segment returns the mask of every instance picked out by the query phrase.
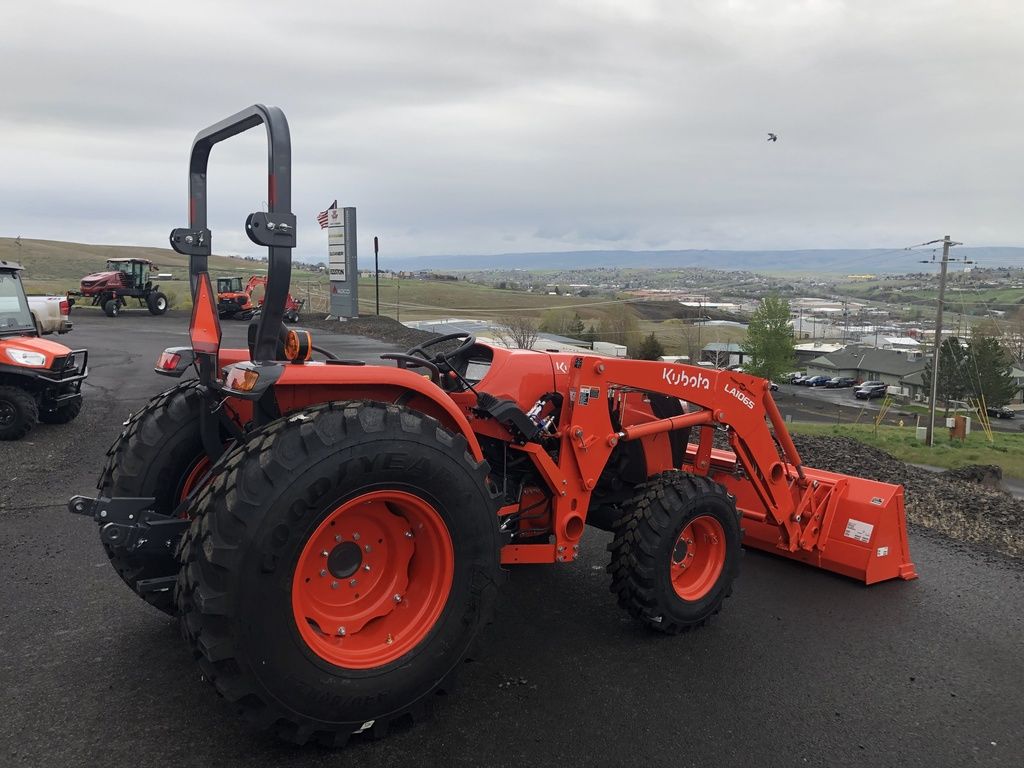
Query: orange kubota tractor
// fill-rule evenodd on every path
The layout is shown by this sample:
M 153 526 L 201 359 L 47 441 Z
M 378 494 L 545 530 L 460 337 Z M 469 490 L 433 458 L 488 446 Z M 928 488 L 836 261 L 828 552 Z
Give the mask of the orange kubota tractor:
M 243 287 L 241 276 L 216 277 L 217 307 L 219 317 L 240 320 L 251 320 L 262 307 L 264 298 L 260 297 L 254 302 L 253 297 L 257 289 L 265 289 L 269 278 L 261 275 L 252 275 Z M 298 322 L 300 318 L 299 314 L 304 304 L 304 300 L 296 299 L 288 292 L 285 299 L 283 319 L 291 323 Z
M 429 694 L 446 687 L 493 609 L 505 566 L 540 562 L 571 568 L 588 525 L 613 532 L 608 570 L 616 599 L 638 622 L 670 635 L 701 626 L 720 609 L 738 574 L 742 543 L 868 583 L 912 577 L 901 487 L 804 467 L 764 380 L 737 372 L 582 354 L 508 350 L 455 333 L 389 356 L 395 367 L 339 359 L 314 345 L 307 331 L 282 325 L 296 225 L 291 208 L 290 137 L 283 112 L 257 104 L 199 133 L 191 149 L 189 227 L 173 230 L 170 244 L 190 259 L 194 303 L 189 347 L 166 349 L 156 372 L 179 377 L 193 367 L 198 375 L 169 388 L 129 418 L 99 479 L 99 497 L 73 497 L 68 508 L 99 523 L 102 543 L 121 579 L 153 605 L 177 616 L 205 678 L 254 724 L 295 742 L 343 743 L 355 732 L 383 735 L 397 718 L 423 713 Z M 266 302 L 245 349 L 224 349 L 207 263 L 211 242 L 206 213 L 207 160 L 213 145 L 263 123 L 269 142 L 269 211 L 250 214 L 245 225 L 251 240 L 270 249 Z M 714 433 L 722 432 L 730 450 L 713 447 Z

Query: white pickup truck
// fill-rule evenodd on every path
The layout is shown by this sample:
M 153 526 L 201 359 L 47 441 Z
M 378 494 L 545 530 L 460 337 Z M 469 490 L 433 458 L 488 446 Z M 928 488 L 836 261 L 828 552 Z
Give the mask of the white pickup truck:
M 72 324 L 69 319 L 70 303 L 66 296 L 28 296 L 29 307 L 39 335 L 43 335 L 55 333 L 62 334 L 66 333 L 72 329 Z

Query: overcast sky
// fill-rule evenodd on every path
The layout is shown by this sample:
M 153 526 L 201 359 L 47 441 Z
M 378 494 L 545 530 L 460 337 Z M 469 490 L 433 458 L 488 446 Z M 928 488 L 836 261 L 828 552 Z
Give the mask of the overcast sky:
M 254 102 L 279 105 L 290 119 L 294 156 L 294 207 L 300 223 L 298 256 L 324 256 L 327 243 L 314 218 L 332 200 L 358 207 L 361 253 L 374 233 L 381 236 L 382 253 L 394 256 L 576 249 L 897 247 L 948 234 L 971 245 L 1023 245 L 1024 16 L 1018 3 L 989 1 L 859 0 L 656 2 L 625 0 L 293 2 L 23 0 L 4 4 L 0 65 L 3 105 L 0 115 L 0 236 L 162 246 L 171 227 L 186 225 L 187 155 L 194 132 Z M 241 232 L 245 216 L 266 200 L 264 135 L 259 129 L 217 147 L 210 163 L 211 224 L 216 252 L 258 253 Z

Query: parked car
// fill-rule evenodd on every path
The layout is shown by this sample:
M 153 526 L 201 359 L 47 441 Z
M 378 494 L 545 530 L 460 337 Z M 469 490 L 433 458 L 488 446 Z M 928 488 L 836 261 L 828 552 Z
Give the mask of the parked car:
M 1003 419 L 1010 419 L 1015 418 L 1016 412 L 1005 406 L 999 407 L 987 407 L 986 410 L 988 416 Z
M 770 391 L 778 391 L 779 389 L 779 385 L 772 381 L 769 381 L 769 385 Z
M 825 384 L 826 388 L 845 388 L 853 386 L 856 382 L 855 378 L 847 377 L 833 377 Z
M 888 385 L 880 381 L 866 381 L 859 388 L 855 390 L 854 394 L 857 399 L 871 399 L 884 397 L 888 389 Z
M 831 378 L 827 376 L 819 375 L 817 376 L 813 376 L 806 379 L 802 382 L 805 386 L 814 387 L 825 386 Z
M 786 383 L 793 384 L 800 384 L 807 376 L 806 374 L 797 372 L 796 373 L 790 374 L 784 379 Z

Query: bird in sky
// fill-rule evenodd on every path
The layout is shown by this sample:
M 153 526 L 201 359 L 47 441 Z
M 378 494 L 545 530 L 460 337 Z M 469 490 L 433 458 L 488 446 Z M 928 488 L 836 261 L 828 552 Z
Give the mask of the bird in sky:
M 770 142 L 777 142 L 778 138 L 776 134 L 774 133 L 769 132 L 768 135 L 767 141 Z

